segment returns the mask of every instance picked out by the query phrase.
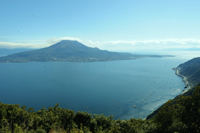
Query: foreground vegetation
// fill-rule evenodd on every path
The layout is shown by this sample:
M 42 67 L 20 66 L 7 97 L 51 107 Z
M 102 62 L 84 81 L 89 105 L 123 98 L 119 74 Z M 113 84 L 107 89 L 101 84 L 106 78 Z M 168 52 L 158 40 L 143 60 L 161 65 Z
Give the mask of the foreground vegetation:
M 26 106 L 21 106 L 17 104 L 13 105 L 0 103 L 0 132 L 28 133 L 68 133 L 95 132 L 102 133 L 106 132 L 115 133 L 152 133 L 166 133 L 179 132 L 183 133 L 196 132 L 200 132 L 200 87 L 198 85 L 191 96 L 181 96 L 174 100 L 169 100 L 161 109 L 153 119 L 145 120 L 140 119 L 120 120 L 114 120 L 112 116 L 97 115 L 93 115 L 86 112 L 80 112 L 74 113 L 74 111 L 66 109 L 59 107 L 59 104 L 56 104 L 55 107 L 50 107 L 47 109 L 43 108 L 35 112 L 33 108 L 26 109 Z

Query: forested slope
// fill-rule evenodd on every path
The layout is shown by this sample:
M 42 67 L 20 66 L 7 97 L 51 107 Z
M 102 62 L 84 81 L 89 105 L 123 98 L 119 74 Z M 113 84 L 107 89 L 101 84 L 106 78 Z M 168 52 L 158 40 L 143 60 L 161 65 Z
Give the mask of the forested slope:
M 42 109 L 35 112 L 33 108 L 30 108 L 26 110 L 25 106 L 6 104 L 0 103 L 0 132 L 29 133 L 60 133 L 69 132 L 73 133 L 84 132 L 115 133 L 137 133 L 142 132 L 147 133 L 170 133 L 174 132 L 187 133 L 196 133 L 200 132 L 200 86 L 197 86 L 192 95 L 193 96 L 182 96 L 174 100 L 170 100 L 165 104 L 154 118 L 149 120 L 136 119 L 124 120 L 114 120 L 112 116 L 97 115 L 93 115 L 86 112 L 80 112 L 74 113 L 74 111 L 62 108 L 57 104 L 53 107 L 46 109 L 43 107 Z
M 178 72 L 181 77 L 185 77 L 187 79 L 183 79 L 185 80 L 189 83 L 190 89 L 189 89 L 185 92 L 175 97 L 174 99 L 177 99 L 182 96 L 191 96 L 194 91 L 196 87 L 196 86 L 200 86 L 200 57 L 196 57 L 198 58 L 194 58 L 186 62 L 179 65 L 178 67 L 174 68 L 177 74 L 177 70 Z M 164 104 L 153 112 L 147 116 L 147 119 L 151 119 L 155 117 L 155 116 L 166 103 Z
M 186 77 L 187 77 L 188 82 L 193 85 L 198 85 L 196 84 L 200 82 L 200 57 L 198 57 L 193 59 L 192 59 L 184 63 L 179 65 L 177 68 L 178 69 L 180 74 Z

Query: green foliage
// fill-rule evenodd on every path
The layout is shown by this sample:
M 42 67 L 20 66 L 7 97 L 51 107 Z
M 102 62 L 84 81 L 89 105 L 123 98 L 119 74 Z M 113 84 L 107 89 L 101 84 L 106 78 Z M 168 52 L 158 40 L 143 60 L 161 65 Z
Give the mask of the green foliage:
M 156 114 L 155 122 L 159 124 L 158 125 L 159 132 L 164 132 L 162 133 L 169 132 L 179 132 L 183 133 L 194 132 L 200 132 L 200 91 L 200 87 L 196 87 L 195 91 L 194 91 L 192 96 L 182 96 L 175 100 L 168 101 L 161 109 L 157 115 Z
M 46 110 L 44 106 L 42 109 L 35 112 L 33 108 L 26 109 L 25 105 L 21 107 L 17 104 L 14 105 L 10 104 L 4 104 L 0 102 L 0 132 L 13 133 L 50 133 L 64 133 L 68 132 L 73 133 L 132 133 L 164 133 L 179 132 L 184 133 L 193 132 L 197 133 L 200 132 L 200 87 L 196 87 L 196 88 L 191 96 L 182 96 L 174 100 L 170 100 L 163 106 L 154 119 L 146 120 L 139 119 L 121 120 L 114 120 L 112 116 L 107 116 L 95 114 L 93 115 L 86 112 L 80 112 L 74 113 L 74 111 L 66 109 L 59 107 L 59 103 L 54 106 L 47 109 Z
M 82 126 L 89 126 L 91 122 L 92 118 L 92 115 L 86 112 L 77 112 L 75 116 L 74 121 L 78 126 L 80 128 Z
M 196 85 L 200 82 L 200 57 L 196 57 L 198 58 L 194 58 L 184 63 L 179 65 L 178 67 L 180 70 L 180 74 L 186 77 L 188 78 L 186 79 L 190 82 L 189 83 L 195 86 Z
M 36 133 L 45 133 L 47 132 L 43 129 L 36 129 Z
M 106 117 L 102 114 L 100 115 L 94 115 L 94 120 L 95 118 L 98 127 L 102 127 L 103 130 L 108 129 L 110 129 L 112 125 L 113 116 Z

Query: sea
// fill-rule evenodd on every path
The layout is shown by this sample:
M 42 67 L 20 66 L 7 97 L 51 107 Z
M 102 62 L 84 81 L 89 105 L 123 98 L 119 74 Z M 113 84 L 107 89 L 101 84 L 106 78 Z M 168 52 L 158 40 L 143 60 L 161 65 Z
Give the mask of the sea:
M 92 114 L 103 114 L 107 116 L 112 115 L 116 119 L 144 118 L 167 101 L 182 93 L 185 86 L 181 78 L 175 75 L 175 71 L 171 69 L 177 66 L 185 61 L 185 60 L 174 57 L 166 57 L 162 58 L 145 58 L 133 60 L 108 61 L 104 62 L 89 62 L 81 63 L 59 62 L 43 62 L 21 63 L 0 63 L 0 102 L 8 104 L 15 104 L 26 105 L 28 108 L 33 107 L 35 111 L 40 110 L 43 106 L 47 109 L 58 103 L 60 107 L 72 110 L 76 112 L 81 111 L 88 112 Z

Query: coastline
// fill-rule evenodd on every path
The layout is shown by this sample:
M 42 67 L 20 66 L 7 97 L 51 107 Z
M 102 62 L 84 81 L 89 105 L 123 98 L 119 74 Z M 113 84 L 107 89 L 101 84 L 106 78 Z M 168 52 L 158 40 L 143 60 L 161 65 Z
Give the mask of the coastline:
M 183 82 L 184 82 L 185 86 L 185 88 L 181 94 L 183 94 L 192 88 L 192 86 L 190 86 L 188 80 L 186 79 L 188 78 L 184 76 L 179 73 L 180 69 L 181 68 L 173 68 L 174 71 L 175 69 L 175 74 L 180 77 L 181 77 Z
M 184 76 L 180 74 L 180 69 L 182 68 L 174 67 L 176 68 L 172 68 L 175 72 L 175 74 L 181 78 L 182 78 L 183 83 L 184 81 L 185 87 L 182 93 L 178 95 L 178 96 L 183 94 L 187 92 L 188 90 L 192 89 L 192 87 L 189 83 L 186 76 Z M 159 111 L 162 107 L 163 106 L 166 104 L 164 102 L 164 104 L 159 107 L 159 108 L 155 110 L 144 119 L 142 120 L 147 120 L 155 117 L 155 116 Z

